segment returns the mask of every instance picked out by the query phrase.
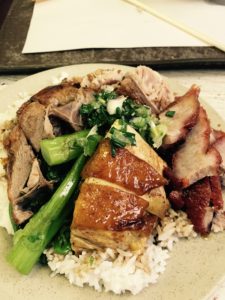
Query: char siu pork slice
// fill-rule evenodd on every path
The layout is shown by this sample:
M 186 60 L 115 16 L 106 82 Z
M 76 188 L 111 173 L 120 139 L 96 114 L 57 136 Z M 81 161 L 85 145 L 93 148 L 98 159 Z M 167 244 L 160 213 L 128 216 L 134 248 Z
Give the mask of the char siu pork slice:
M 105 86 L 113 85 L 119 83 L 123 78 L 125 74 L 124 73 L 122 70 L 110 69 L 106 70 L 100 69 L 92 73 L 90 73 L 83 77 L 82 81 L 81 82 L 81 87 L 85 88 L 89 88 L 95 91 L 96 92 L 100 90 Z
M 214 216 L 223 209 L 224 203 L 223 205 L 222 191 L 221 184 L 219 176 L 212 176 L 210 177 L 206 177 L 202 179 L 185 189 L 170 192 L 169 197 L 172 204 L 175 209 L 181 209 L 186 210 L 188 216 L 194 226 L 195 231 L 201 234 L 206 234 L 210 232 L 212 222 L 214 222 Z
M 125 250 L 141 250 L 145 247 L 147 240 L 155 225 L 158 218 L 146 212 L 146 208 L 148 207 L 148 202 L 135 195 L 113 187 L 108 183 L 103 185 L 95 179 L 95 182 L 91 182 L 88 178 L 82 185 L 78 199 L 76 201 L 73 222 L 71 226 L 71 243 L 74 251 L 80 251 L 84 249 L 119 248 Z
M 82 128 L 82 119 L 79 112 L 80 108 L 82 104 L 87 104 L 93 101 L 94 99 L 94 94 L 93 90 L 88 89 L 80 88 L 74 97 L 74 100 L 64 105 L 60 106 L 54 106 L 50 108 L 49 115 L 57 117 L 67 122 L 77 131 L 81 130 Z
M 160 74 L 153 70 L 149 68 L 143 66 L 139 66 L 133 71 L 127 73 L 122 81 L 118 90 L 120 94 L 128 96 L 139 103 L 147 105 L 151 107 L 153 113 L 159 113 L 165 109 L 170 103 L 174 101 L 174 96 L 168 85 L 164 79 L 162 78 Z
M 75 97 L 79 89 L 75 87 L 75 86 L 68 82 L 67 82 L 54 86 L 50 86 L 43 89 L 31 97 L 31 101 L 37 101 L 47 107 L 48 106 L 50 105 L 55 106 L 59 106 L 64 105 L 74 100 Z
M 161 123 L 166 125 L 167 129 L 167 133 L 163 140 L 163 147 L 167 147 L 176 143 L 181 140 L 185 138 L 189 130 L 196 124 L 198 116 L 199 110 L 200 105 L 198 99 L 200 89 L 196 86 L 192 86 L 190 90 L 184 95 L 180 97 L 176 98 L 176 100 L 167 107 L 164 111 L 159 114 L 159 118 Z M 171 112 L 174 116 L 169 116 Z
M 213 218 L 214 211 L 213 207 L 210 207 L 211 194 L 211 190 L 209 178 L 207 177 L 197 182 L 184 191 L 183 195 L 186 209 L 188 217 L 192 222 L 194 226 L 195 231 L 202 234 L 209 234 Z
M 41 173 L 38 163 L 34 156 L 31 146 L 27 142 L 26 138 L 23 132 L 17 124 L 12 130 L 7 138 L 5 142 L 5 147 L 8 153 L 7 173 L 8 181 L 8 193 L 9 199 L 12 204 L 13 212 L 13 216 L 17 224 L 20 224 L 32 216 L 33 212 L 29 209 L 23 208 L 23 204 L 27 208 L 34 198 L 38 199 L 39 195 L 45 193 L 48 197 L 47 191 L 52 190 L 52 184 L 46 181 Z
M 209 121 L 206 114 L 205 110 L 200 107 L 198 119 L 196 124 L 188 134 L 186 138 L 185 142 L 180 148 L 173 156 L 173 166 L 172 170 L 175 177 L 180 182 L 182 187 L 185 188 L 203 178 L 207 176 L 217 176 L 219 173 L 219 168 L 221 161 L 221 157 L 218 151 L 212 146 L 211 147 L 209 139 L 211 130 Z
M 17 114 L 18 118 L 18 123 L 22 129 L 26 137 L 33 147 L 37 152 L 40 150 L 40 141 L 44 138 L 50 138 L 54 137 L 53 128 L 53 127 L 48 117 L 48 109 L 43 105 L 38 102 L 26 102 L 19 110 Z

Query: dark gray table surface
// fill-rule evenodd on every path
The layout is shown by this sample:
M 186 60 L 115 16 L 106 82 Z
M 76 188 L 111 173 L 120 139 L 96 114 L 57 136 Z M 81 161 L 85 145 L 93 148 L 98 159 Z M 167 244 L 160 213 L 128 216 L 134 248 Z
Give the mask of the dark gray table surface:
M 34 3 L 30 0 L 14 0 L 2 27 L 0 33 L 0 73 L 31 73 L 47 69 L 66 65 L 86 63 L 114 63 L 128 65 L 137 65 L 141 64 L 151 66 L 157 69 L 197 68 L 225 68 L 225 53 L 212 47 L 165 47 L 113 49 L 89 49 L 69 51 L 29 54 L 21 54 L 24 45 L 32 14 Z

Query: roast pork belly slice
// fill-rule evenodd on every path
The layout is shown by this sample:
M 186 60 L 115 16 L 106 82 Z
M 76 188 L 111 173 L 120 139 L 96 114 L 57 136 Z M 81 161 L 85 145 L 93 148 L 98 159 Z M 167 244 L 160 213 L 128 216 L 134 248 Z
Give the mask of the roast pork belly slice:
M 174 96 L 168 85 L 158 72 L 154 71 L 147 67 L 143 66 L 139 66 L 134 70 L 127 73 L 122 81 L 118 90 L 119 93 L 130 97 L 139 103 L 147 105 L 151 107 L 153 113 L 159 113 L 165 109 L 170 103 L 174 101 Z
M 80 88 L 74 97 L 73 101 L 61 106 L 54 106 L 50 108 L 49 114 L 59 118 L 69 123 L 76 131 L 81 130 L 83 125 L 81 116 L 80 115 L 79 111 L 82 104 L 87 104 L 93 101 L 94 99 L 94 91 L 89 89 Z
M 184 143 L 177 152 L 173 156 L 172 166 L 173 164 L 172 170 L 175 177 L 181 184 L 183 188 L 187 187 L 201 179 L 207 176 L 217 176 L 219 172 L 219 168 L 221 161 L 221 157 L 218 151 L 212 146 L 211 147 L 209 139 L 211 130 L 209 121 L 206 114 L 205 110 L 200 107 L 198 119 L 196 124 L 188 134 Z
M 102 87 L 116 84 L 122 80 L 125 74 L 124 71 L 116 69 L 99 69 L 92 73 L 90 73 L 83 77 L 83 78 L 80 84 L 82 88 L 89 88 L 95 91 L 96 91 L 102 90 Z
M 123 191 L 109 185 L 103 185 L 91 182 L 87 179 L 82 185 L 75 207 L 72 225 L 71 226 L 71 243 L 74 251 L 80 251 L 83 249 L 116 248 L 120 248 L 126 250 L 138 250 L 143 249 L 146 244 L 147 240 L 155 225 L 157 220 L 157 216 L 153 216 L 146 212 L 146 208 L 148 207 L 148 202 L 134 194 Z
M 95 153 L 87 163 L 84 168 L 82 172 L 82 178 L 94 177 L 106 180 L 115 183 L 140 195 L 144 194 L 151 189 L 161 186 L 168 182 L 150 165 L 137 157 L 124 148 L 118 148 L 116 151 L 116 156 L 112 157 L 111 153 L 111 149 L 110 140 L 107 138 L 102 141 L 99 145 Z
M 65 82 L 58 85 L 46 87 L 34 95 L 32 96 L 31 101 L 37 101 L 47 107 L 48 105 L 59 106 L 64 105 L 70 102 L 71 101 L 73 101 L 79 89 L 69 82 Z
M 165 147 L 172 145 L 185 138 L 189 130 L 196 124 L 198 116 L 200 104 L 198 98 L 200 90 L 198 86 L 192 86 L 190 90 L 184 95 L 180 97 L 176 98 L 176 100 L 167 107 L 164 111 L 159 114 L 160 123 L 165 124 L 167 128 L 167 132 L 165 137 L 164 137 L 162 146 Z M 166 116 L 170 111 L 174 112 L 173 117 Z
M 40 141 L 44 138 L 50 138 L 54 137 L 53 128 L 53 127 L 48 118 L 48 109 L 43 105 L 38 102 L 27 102 L 20 108 L 17 114 L 18 118 L 18 122 L 24 133 L 26 137 L 33 147 L 37 152 L 40 150 Z

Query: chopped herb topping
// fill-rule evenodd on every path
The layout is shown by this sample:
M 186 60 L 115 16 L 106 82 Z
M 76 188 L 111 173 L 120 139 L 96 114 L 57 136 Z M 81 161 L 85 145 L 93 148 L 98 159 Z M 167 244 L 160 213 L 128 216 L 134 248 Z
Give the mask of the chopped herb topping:
M 136 145 L 135 133 L 127 132 L 127 125 L 124 121 L 120 120 L 120 129 L 118 129 L 114 127 L 111 128 L 109 132 L 110 133 L 111 147 L 111 153 L 114 158 L 116 154 L 116 148 L 123 148 L 127 145 Z
M 92 256 L 89 257 L 89 262 L 90 266 L 92 266 L 94 262 L 94 257 Z
M 109 130 L 114 121 L 119 119 L 128 124 L 138 131 L 141 136 L 151 145 L 157 148 L 161 146 L 162 140 L 166 133 L 166 128 L 159 123 L 159 119 L 151 113 L 151 109 L 148 106 L 136 103 L 136 102 L 129 98 L 121 99 L 122 96 L 117 95 L 115 91 L 111 92 L 102 91 L 95 95 L 95 100 L 88 104 L 83 104 L 80 109 L 80 113 L 86 128 L 90 128 L 96 125 L 98 128 L 98 132 L 103 135 Z M 111 101 L 115 100 L 115 104 L 116 109 L 110 109 L 115 106 Z M 121 141 L 119 142 L 116 138 L 116 142 L 112 142 L 113 144 L 120 143 L 122 145 Z M 119 135 L 117 132 L 117 136 Z
M 173 116 L 174 116 L 176 112 L 174 111 L 167 111 L 165 115 L 168 117 L 173 118 Z

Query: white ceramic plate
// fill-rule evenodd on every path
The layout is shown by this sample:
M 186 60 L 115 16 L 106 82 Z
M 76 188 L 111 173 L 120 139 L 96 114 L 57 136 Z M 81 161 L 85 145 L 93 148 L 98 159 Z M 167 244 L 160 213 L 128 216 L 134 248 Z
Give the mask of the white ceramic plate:
M 208 239 L 199 238 L 188 241 L 184 241 L 178 242 L 171 254 L 165 273 L 161 276 L 157 284 L 151 285 L 138 295 L 134 296 L 127 294 L 120 296 L 115 295 L 111 293 L 99 293 L 88 287 L 80 288 L 71 285 L 64 277 L 60 276 L 50 278 L 50 270 L 46 267 L 36 267 L 29 276 L 22 276 L 7 264 L 5 257 L 11 245 L 11 237 L 2 229 L 0 229 L 0 300 L 14 299 L 21 300 L 38 300 L 43 299 L 66 300 L 70 300 L 74 299 L 78 300 L 112 300 L 121 299 L 125 300 L 129 299 L 136 300 L 202 300 L 207 298 L 211 292 L 223 278 L 225 274 L 225 233 L 217 234 L 211 234 Z M 99 68 L 110 68 L 114 67 L 127 70 L 131 68 L 123 66 L 102 64 L 89 64 L 85 65 L 77 65 L 54 69 L 37 74 L 23 79 L 4 89 L 0 93 L 0 112 L 4 112 L 10 104 L 19 98 L 19 93 L 25 92 L 31 95 L 43 88 L 52 84 L 52 78 L 60 76 L 61 72 L 66 72 L 70 76 L 77 76 L 84 75 Z M 208 106 L 202 101 L 203 105 L 206 109 L 212 124 L 216 128 L 220 123 L 222 129 L 225 130 L 225 123 L 216 113 L 213 109 Z M 168 80 L 173 90 L 181 94 L 186 90 L 175 82 Z

